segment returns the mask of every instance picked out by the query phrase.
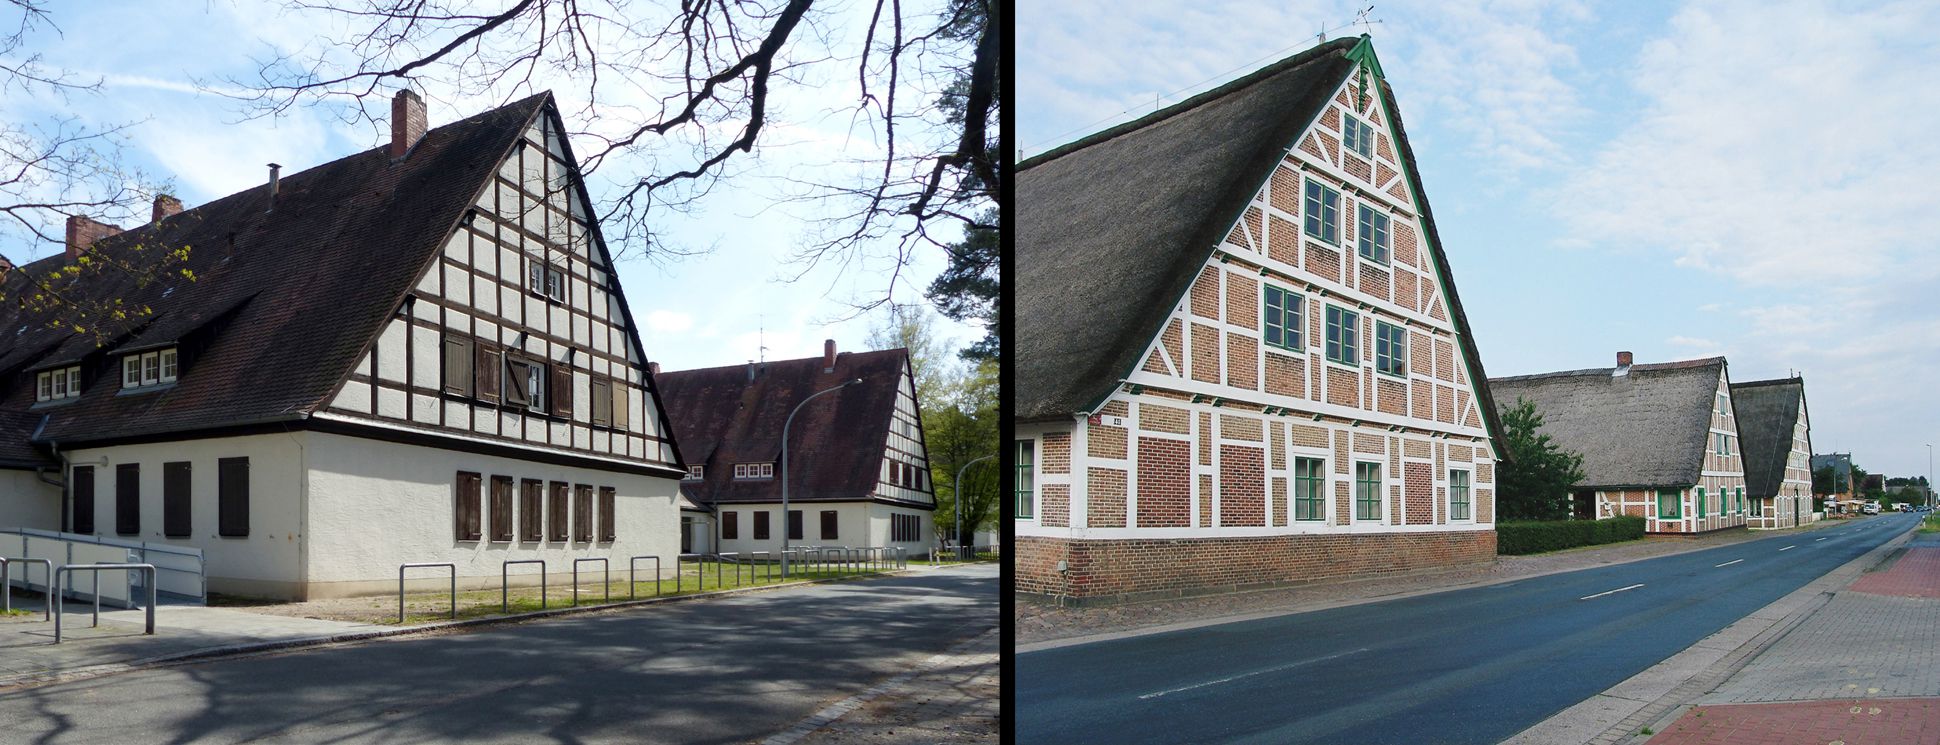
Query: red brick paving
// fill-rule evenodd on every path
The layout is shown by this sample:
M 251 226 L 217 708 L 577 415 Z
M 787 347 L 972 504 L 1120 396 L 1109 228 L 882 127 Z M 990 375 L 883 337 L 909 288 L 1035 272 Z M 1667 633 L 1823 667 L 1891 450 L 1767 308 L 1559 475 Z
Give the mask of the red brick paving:
M 1940 698 L 1862 699 L 1700 706 L 1688 712 L 1666 730 L 1649 739 L 1650 745 L 1768 745 L 1772 744 L 1925 745 L 1940 742 Z
M 1923 548 L 1910 548 L 1887 570 L 1866 574 L 1850 586 L 1849 590 L 1881 595 L 1926 598 L 1940 598 L 1940 548 Z

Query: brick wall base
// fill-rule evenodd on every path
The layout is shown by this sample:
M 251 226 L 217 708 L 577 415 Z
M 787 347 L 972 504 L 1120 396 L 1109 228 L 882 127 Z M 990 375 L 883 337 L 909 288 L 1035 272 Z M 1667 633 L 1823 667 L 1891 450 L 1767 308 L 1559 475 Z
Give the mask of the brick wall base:
M 1014 587 L 1020 598 L 1070 605 L 1107 604 L 1264 588 L 1344 577 L 1371 576 L 1493 562 L 1496 557 L 1496 536 L 1493 530 L 1442 532 L 1273 536 L 1232 538 L 1083 540 L 1019 536 L 1012 541 Z M 1058 561 L 1066 562 L 1066 572 L 1057 572 Z

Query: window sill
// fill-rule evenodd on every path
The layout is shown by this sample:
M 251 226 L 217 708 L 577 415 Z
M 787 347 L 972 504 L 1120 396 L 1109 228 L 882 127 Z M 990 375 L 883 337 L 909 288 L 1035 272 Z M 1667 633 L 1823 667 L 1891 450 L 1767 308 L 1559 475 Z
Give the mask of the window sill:
M 1409 378 L 1406 372 L 1397 373 L 1382 371 L 1377 369 L 1376 373 L 1382 376 L 1397 379 L 1406 382 Z
M 1324 358 L 1324 362 L 1329 366 L 1341 368 L 1345 370 L 1351 371 L 1357 374 L 1363 369 L 1361 365 L 1350 363 L 1344 363 L 1331 358 Z

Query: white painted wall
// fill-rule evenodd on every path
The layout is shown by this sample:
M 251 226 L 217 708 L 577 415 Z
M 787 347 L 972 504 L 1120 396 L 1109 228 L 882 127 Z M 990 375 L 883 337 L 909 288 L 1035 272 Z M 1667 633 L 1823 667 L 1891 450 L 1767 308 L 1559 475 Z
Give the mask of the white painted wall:
M 0 469 L 0 528 L 22 527 L 49 530 L 60 530 L 61 490 L 41 481 L 33 470 Z
M 791 545 L 806 545 L 864 547 L 903 547 L 913 554 L 929 551 L 935 539 L 929 511 L 870 502 L 807 502 L 790 505 L 790 510 L 801 510 L 804 518 L 802 539 L 790 541 Z M 721 552 L 780 551 L 786 526 L 779 503 L 762 504 L 720 505 L 719 514 L 739 513 L 737 538 L 720 540 Z M 904 514 L 917 516 L 921 530 L 917 541 L 891 541 L 891 514 Z M 821 534 L 821 511 L 837 511 L 837 535 L 831 539 Z M 767 540 L 754 539 L 754 513 L 769 513 L 770 534 Z M 716 532 L 719 536 L 719 524 L 725 518 L 717 518 Z

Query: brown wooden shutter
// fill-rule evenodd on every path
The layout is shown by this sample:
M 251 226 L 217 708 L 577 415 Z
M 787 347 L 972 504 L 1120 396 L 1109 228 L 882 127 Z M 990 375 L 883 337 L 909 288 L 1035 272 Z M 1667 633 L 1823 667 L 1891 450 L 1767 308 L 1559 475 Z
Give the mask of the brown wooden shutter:
M 218 534 L 227 537 L 245 537 L 249 535 L 250 514 L 249 461 L 247 457 L 218 459 L 218 517 L 219 521 Z
M 557 416 L 570 417 L 573 412 L 573 374 L 571 366 L 563 363 L 552 366 L 551 371 L 552 388 L 551 413 Z
M 568 535 L 568 484 L 561 482 L 551 482 L 550 486 L 547 533 L 549 540 L 557 542 L 567 541 Z
M 481 489 L 481 477 L 479 473 L 465 472 L 457 472 L 456 481 L 455 538 L 459 541 L 475 541 L 481 538 L 480 513 Z
M 770 531 L 769 512 L 764 510 L 752 512 L 753 516 L 753 538 L 757 540 L 764 540 L 770 538 Z
M 504 391 L 504 399 L 507 404 L 530 406 L 528 376 L 532 374 L 532 368 L 522 361 L 512 359 L 508 353 L 503 368 L 506 372 Z
M 615 526 L 616 512 L 616 488 L 609 486 L 602 486 L 599 490 L 599 524 L 600 540 L 607 542 L 616 541 L 616 530 Z
M 165 462 L 163 466 L 163 532 L 166 537 L 189 537 L 192 533 L 190 486 L 191 467 L 189 462 Z
M 787 517 L 788 540 L 803 540 L 804 524 L 804 513 L 800 510 L 789 510 Z
M 630 415 L 628 387 L 624 380 L 614 379 L 611 388 L 612 401 L 610 405 L 611 409 L 612 426 L 618 429 L 627 429 L 630 425 Z
M 451 393 L 468 396 L 472 394 L 474 352 L 471 338 L 452 335 L 444 336 L 443 355 L 444 391 Z
M 738 512 L 730 511 L 723 511 L 721 514 L 721 536 L 723 540 L 738 540 Z
M 499 400 L 499 387 L 501 366 L 499 346 L 490 342 L 479 340 L 476 345 L 475 351 L 476 361 L 474 368 L 476 396 L 482 400 L 495 403 Z
M 72 506 L 71 521 L 71 531 L 80 534 L 95 534 L 95 475 L 93 466 L 74 466 L 71 473 L 70 502 Z
M 590 390 L 591 424 L 603 426 L 609 425 L 611 417 L 612 401 L 609 382 L 602 378 L 593 378 L 590 383 Z
M 574 539 L 578 542 L 591 542 L 593 538 L 593 486 L 581 484 L 574 487 L 573 521 L 574 527 Z
M 119 535 L 131 535 L 140 533 L 140 519 L 139 464 L 119 464 L 116 469 L 116 530 Z
M 543 540 L 543 514 L 542 510 L 543 482 L 536 480 L 527 479 L 523 482 L 520 508 L 521 540 L 532 542 Z
M 491 540 L 497 542 L 510 542 L 514 536 L 513 518 L 513 481 L 510 476 L 493 475 L 490 502 Z
M 838 512 L 830 510 L 821 511 L 821 532 L 820 539 L 825 541 L 838 539 Z

